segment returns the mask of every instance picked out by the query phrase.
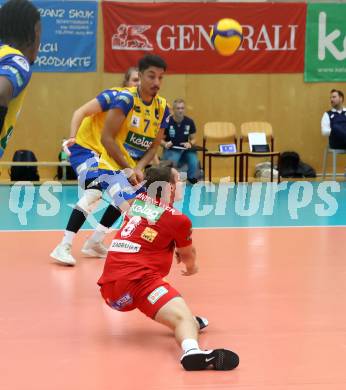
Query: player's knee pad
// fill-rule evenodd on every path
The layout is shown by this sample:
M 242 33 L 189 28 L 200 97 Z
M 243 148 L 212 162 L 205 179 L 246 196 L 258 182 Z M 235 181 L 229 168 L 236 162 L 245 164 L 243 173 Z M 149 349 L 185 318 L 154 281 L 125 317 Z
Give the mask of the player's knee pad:
M 83 195 L 78 202 L 77 205 L 79 208 L 88 213 L 92 212 L 92 211 L 96 206 L 99 200 L 101 199 L 102 195 L 102 191 L 101 191 L 97 189 L 86 189 Z

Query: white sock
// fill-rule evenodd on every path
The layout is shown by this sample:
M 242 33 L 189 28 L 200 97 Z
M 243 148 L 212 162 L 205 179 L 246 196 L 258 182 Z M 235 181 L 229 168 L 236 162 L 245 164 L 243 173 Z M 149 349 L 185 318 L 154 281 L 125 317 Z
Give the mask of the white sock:
M 71 231 L 65 230 L 64 235 L 62 242 L 62 244 L 67 244 L 72 245 L 72 242 L 76 233 L 75 233 Z
M 95 242 L 99 242 L 103 241 L 104 238 L 109 229 L 106 227 L 100 224 L 98 224 L 94 232 L 90 238 L 91 240 Z
M 184 339 L 181 344 L 182 350 L 183 348 L 184 353 L 186 353 L 192 350 L 194 350 L 199 351 L 200 349 L 198 343 L 198 341 L 194 339 Z

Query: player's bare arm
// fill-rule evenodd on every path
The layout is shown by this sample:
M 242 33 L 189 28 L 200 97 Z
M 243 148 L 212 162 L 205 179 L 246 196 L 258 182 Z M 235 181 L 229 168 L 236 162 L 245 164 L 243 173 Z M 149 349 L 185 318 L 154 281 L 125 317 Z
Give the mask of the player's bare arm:
M 99 102 L 96 98 L 94 98 L 82 106 L 77 109 L 73 114 L 70 126 L 70 137 L 67 141 L 67 146 L 70 146 L 75 143 L 75 138 L 77 134 L 79 128 L 84 118 L 101 112 L 102 110 L 101 106 Z
M 101 139 L 102 144 L 105 148 L 110 157 L 123 169 L 130 168 L 119 147 L 116 141 L 118 134 L 125 119 L 125 115 L 121 109 L 116 108 L 110 110 L 107 114 L 105 121 L 104 127 L 102 132 Z
M 193 245 L 189 245 L 189 246 L 181 248 L 177 248 L 176 250 L 176 254 L 178 261 L 178 262 L 182 262 L 185 266 L 186 268 L 187 269 L 182 271 L 182 275 L 185 276 L 189 276 L 197 273 L 198 272 L 198 268 L 196 258 L 196 251 L 194 246 Z
M 155 156 L 160 145 L 164 135 L 164 130 L 165 129 L 161 128 L 157 136 L 148 150 L 141 159 L 138 163 L 136 167 L 138 170 L 142 170 L 149 164 L 150 164 Z

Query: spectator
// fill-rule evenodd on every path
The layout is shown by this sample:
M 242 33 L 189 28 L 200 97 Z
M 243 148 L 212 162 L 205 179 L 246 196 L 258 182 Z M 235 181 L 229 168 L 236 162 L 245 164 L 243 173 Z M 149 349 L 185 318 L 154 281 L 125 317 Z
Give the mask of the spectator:
M 173 104 L 173 115 L 170 116 L 168 126 L 165 131 L 165 138 L 162 142 L 162 146 L 164 147 L 163 159 L 166 160 L 172 161 L 175 167 L 180 167 L 185 164 L 187 164 L 187 179 L 191 184 L 195 184 L 197 182 L 199 175 L 199 162 L 197 156 L 197 152 L 191 148 L 195 145 L 196 140 L 195 138 L 196 128 L 193 120 L 185 115 L 185 103 L 183 99 L 176 99 Z
M 322 135 L 329 136 L 329 144 L 330 148 L 335 149 L 346 149 L 346 109 L 343 105 L 344 100 L 344 96 L 343 92 L 339 90 L 333 89 L 330 93 L 330 101 L 332 109 L 324 113 L 321 121 L 321 125 Z

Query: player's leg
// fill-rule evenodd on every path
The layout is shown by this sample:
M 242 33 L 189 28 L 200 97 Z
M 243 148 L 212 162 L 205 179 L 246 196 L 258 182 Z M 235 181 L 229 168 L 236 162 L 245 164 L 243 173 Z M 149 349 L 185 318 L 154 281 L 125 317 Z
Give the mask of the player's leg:
M 195 151 L 188 150 L 183 153 L 181 161 L 186 163 L 188 167 L 187 174 L 187 179 L 191 184 L 195 184 L 198 180 L 198 172 L 199 164 L 197 154 Z
M 121 215 L 121 211 L 116 207 L 110 204 L 105 211 L 99 223 L 96 227 L 93 233 L 87 240 L 84 244 L 81 251 L 85 255 L 92 257 L 106 257 L 107 253 L 107 247 L 103 244 L 103 240 L 106 234 L 118 219 Z
M 203 370 L 210 366 L 217 370 L 229 370 L 235 368 L 239 362 L 239 358 L 234 352 L 222 349 L 203 351 L 200 348 L 198 342 L 198 334 L 201 327 L 198 322 L 203 322 L 203 319 L 196 320 L 184 300 L 180 295 L 170 284 L 158 277 L 154 275 L 146 278 L 142 278 L 141 282 L 137 285 L 137 290 L 133 290 L 136 307 L 149 317 L 160 323 L 169 327 L 174 333 L 176 340 L 183 350 L 183 355 L 181 359 L 181 363 L 186 370 Z M 207 322 L 202 325 L 207 325 Z
M 196 321 L 182 297 L 177 297 L 167 302 L 156 314 L 154 320 L 167 326 L 173 330 L 176 339 L 183 349 L 183 354 L 181 359 L 181 363 L 186 370 L 203 370 L 209 367 L 216 370 L 230 370 L 236 368 L 239 363 L 239 359 L 238 355 L 231 351 L 225 349 L 201 350 L 198 343 L 198 333 L 199 327 L 196 323 Z
M 102 195 L 102 190 L 100 185 L 95 181 L 98 176 L 98 155 L 90 149 L 84 148 L 77 144 L 69 148 L 71 152 L 70 161 L 72 166 L 78 176 L 79 185 L 85 190 L 83 194 L 72 211 L 67 224 L 62 241 L 58 245 L 51 254 L 52 258 L 65 265 L 75 265 L 76 261 L 71 254 L 72 244 L 74 237 L 86 220 L 88 215 L 96 206 Z M 109 206 L 106 210 L 104 216 L 96 229 L 95 236 L 87 244 L 85 250 L 86 254 L 96 256 L 105 256 L 106 250 L 98 240 L 103 237 L 107 230 L 121 214 L 114 206 Z

